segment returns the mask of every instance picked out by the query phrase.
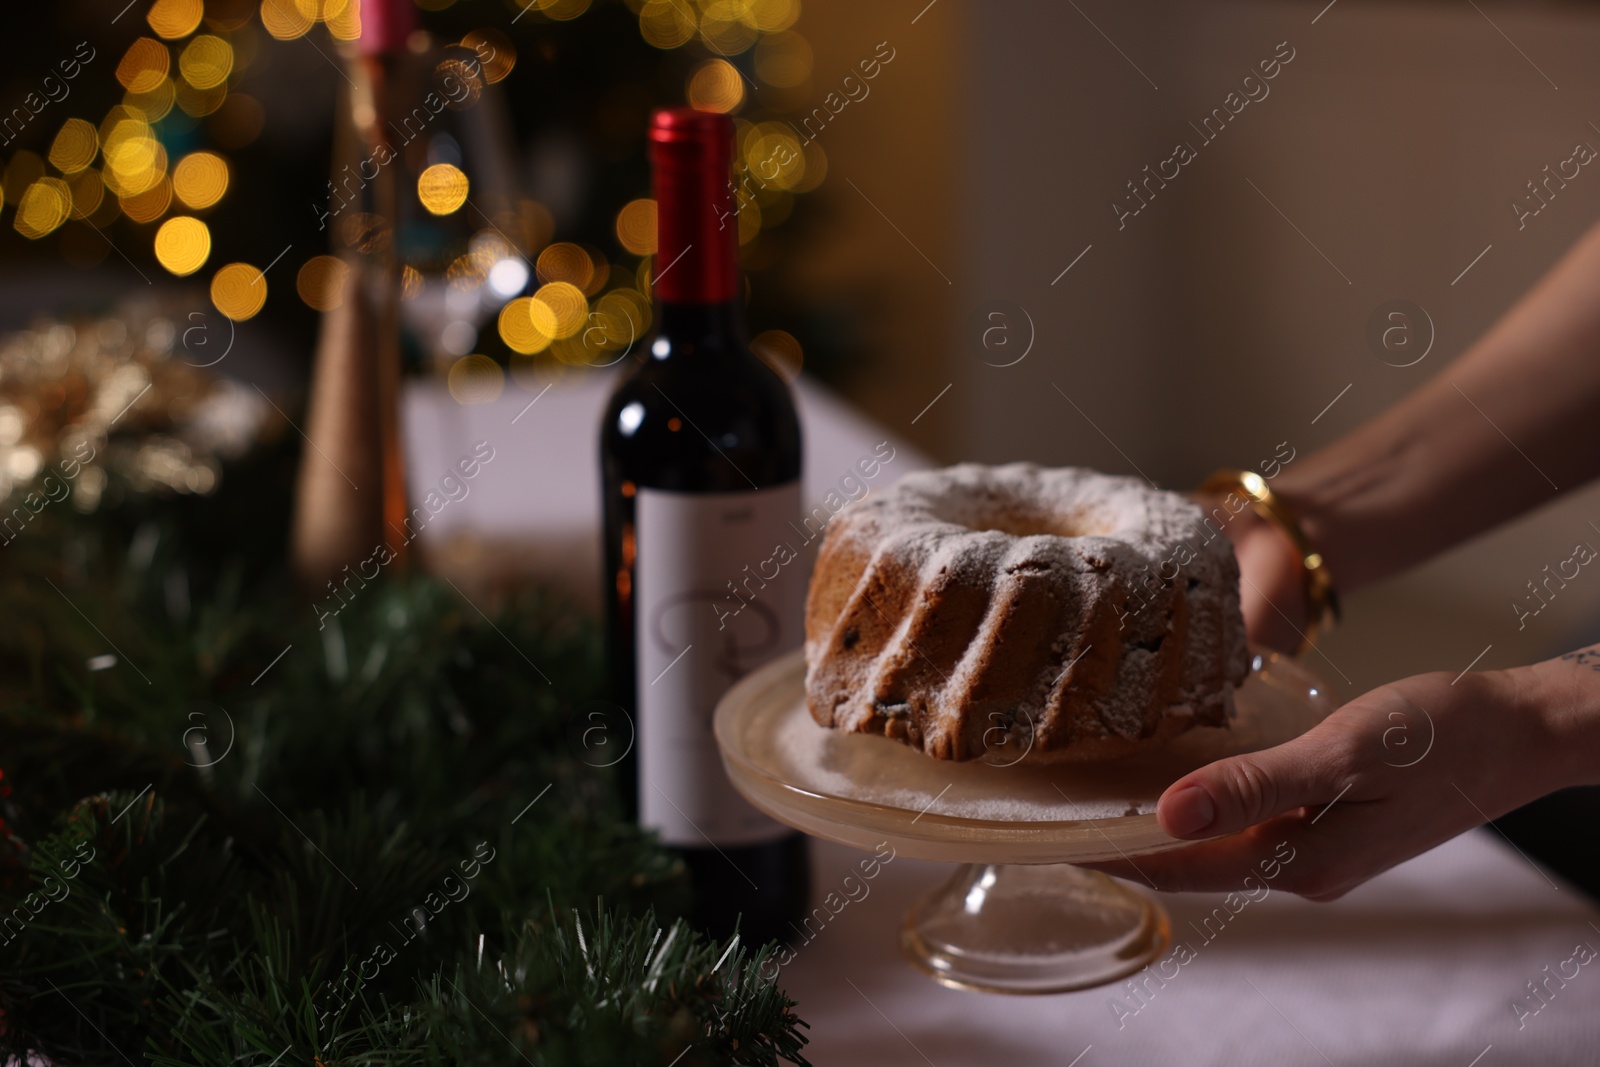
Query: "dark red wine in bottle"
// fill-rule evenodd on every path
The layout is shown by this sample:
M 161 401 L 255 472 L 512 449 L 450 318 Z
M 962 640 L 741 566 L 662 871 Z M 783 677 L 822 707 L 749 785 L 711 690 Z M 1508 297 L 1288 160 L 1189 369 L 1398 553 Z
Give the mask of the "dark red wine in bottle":
M 738 929 L 753 944 L 796 937 L 809 890 L 808 853 L 804 837 L 755 810 L 728 782 L 711 728 L 719 698 L 743 675 L 802 644 L 805 579 L 801 562 L 776 550 L 793 536 L 787 525 L 800 513 L 801 439 L 797 414 L 785 381 L 748 349 L 742 311 L 736 216 L 729 191 L 734 126 L 726 115 L 677 108 L 656 113 L 649 133 L 659 233 L 653 282 L 657 330 L 607 405 L 602 432 L 608 647 L 615 697 L 633 717 L 636 745 L 621 765 L 625 793 L 640 822 L 683 856 L 693 880 L 695 925 L 718 937 Z

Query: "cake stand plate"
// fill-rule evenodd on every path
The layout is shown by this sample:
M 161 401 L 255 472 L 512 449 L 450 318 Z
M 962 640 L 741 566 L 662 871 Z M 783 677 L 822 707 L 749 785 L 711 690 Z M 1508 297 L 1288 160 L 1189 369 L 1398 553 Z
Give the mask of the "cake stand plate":
M 871 852 L 887 843 L 894 855 L 964 864 L 947 883 L 912 908 L 901 931 L 901 946 L 911 961 L 945 985 L 996 992 L 1045 993 L 1092 987 L 1124 977 L 1161 955 L 1170 939 L 1168 918 L 1158 902 L 1136 888 L 1071 864 L 1140 856 L 1186 845 L 1160 831 L 1153 811 L 1161 792 L 1183 774 L 1218 759 L 1283 743 L 1311 728 L 1338 706 L 1322 682 L 1303 667 L 1274 653 L 1255 654 L 1250 675 L 1236 693 L 1236 712 L 1228 729 L 1194 729 L 1157 748 L 1124 759 L 1094 764 L 1044 763 L 998 748 L 987 760 L 956 763 L 931 759 L 909 746 L 878 736 L 842 733 L 816 725 L 805 705 L 803 656 L 798 650 L 747 676 L 727 693 L 716 710 L 715 731 L 730 780 L 751 803 L 777 820 L 809 834 Z

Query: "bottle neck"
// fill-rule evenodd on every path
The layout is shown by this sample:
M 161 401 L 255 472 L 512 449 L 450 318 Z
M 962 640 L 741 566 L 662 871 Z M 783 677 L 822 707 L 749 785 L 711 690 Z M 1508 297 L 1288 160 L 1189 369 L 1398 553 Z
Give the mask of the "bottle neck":
M 655 196 L 657 203 L 657 246 L 652 283 L 657 298 L 663 305 L 722 304 L 736 301 L 739 295 L 738 247 L 738 220 L 730 200 L 727 157 L 721 153 L 674 152 L 663 148 L 655 157 Z
M 748 338 L 745 327 L 742 303 L 737 299 L 711 303 L 669 302 L 658 295 L 654 311 L 658 335 L 669 339 L 674 349 L 681 352 L 698 348 L 740 350 L 747 346 Z

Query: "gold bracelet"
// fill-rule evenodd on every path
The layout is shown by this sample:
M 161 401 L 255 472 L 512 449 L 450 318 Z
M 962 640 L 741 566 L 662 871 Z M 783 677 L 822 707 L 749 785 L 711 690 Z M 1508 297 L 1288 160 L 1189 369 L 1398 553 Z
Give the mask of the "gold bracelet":
M 1332 628 L 1340 619 L 1340 607 L 1333 581 L 1323 556 L 1310 542 L 1293 511 L 1270 488 L 1264 478 L 1252 471 L 1233 469 L 1220 469 L 1208 477 L 1197 490 L 1202 494 L 1217 495 L 1240 491 L 1254 511 L 1288 538 L 1301 556 L 1307 624 L 1298 653 L 1309 649 L 1318 635 Z

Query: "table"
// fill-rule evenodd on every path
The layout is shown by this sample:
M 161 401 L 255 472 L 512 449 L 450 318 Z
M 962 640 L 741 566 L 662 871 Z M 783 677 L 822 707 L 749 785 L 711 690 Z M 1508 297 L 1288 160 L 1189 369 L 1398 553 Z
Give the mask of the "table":
M 1164 895 L 1177 939 L 1189 941 L 1196 954 L 1167 981 L 1148 980 L 1143 1003 L 1123 985 L 1046 997 L 1008 997 L 943 989 L 909 966 L 897 951 L 898 924 L 911 901 L 948 875 L 951 866 L 895 858 L 861 889 L 841 889 L 863 853 L 815 841 L 814 902 L 833 892 L 856 898 L 825 919 L 780 975 L 812 1029 L 809 1056 L 818 1066 L 885 1065 L 1220 1065 L 1345 1064 L 1470 1067 L 1600 1063 L 1600 958 L 1574 964 L 1576 945 L 1600 953 L 1600 908 L 1552 879 L 1489 832 L 1479 829 L 1390 871 L 1333 904 L 1314 904 L 1276 892 L 1240 912 L 1208 940 L 1198 929 L 1221 895 Z M 480 439 L 497 449 L 467 497 L 446 507 L 427 528 L 423 541 L 448 557 L 451 544 L 495 545 L 528 572 L 562 585 L 579 604 L 597 604 L 599 582 L 597 421 L 615 378 L 598 373 L 563 379 L 538 394 L 513 389 L 493 403 L 463 407 L 431 381 L 409 385 L 404 408 L 412 492 L 425 491 Z M 803 376 L 796 390 L 805 434 L 805 501 L 815 500 L 862 455 L 887 437 L 898 450 L 879 487 L 931 463 Z M 1529 982 L 1545 982 L 1547 1004 L 1530 994 Z
M 1584 966 L 1541 1007 L 1524 985 L 1560 968 L 1581 941 L 1600 951 L 1600 910 L 1572 890 L 1559 888 L 1486 829 L 1470 832 L 1375 879 L 1333 904 L 1315 904 L 1275 891 L 1206 936 L 1197 927 L 1219 903 L 1221 894 L 1159 894 L 1172 915 L 1175 940 L 1188 940 L 1196 955 L 1163 985 L 1151 979 L 1143 1004 L 1121 983 L 1083 992 L 1037 997 L 1010 997 L 945 989 L 908 966 L 896 948 L 900 919 L 912 901 L 949 874 L 950 866 L 898 858 L 880 866 L 880 874 L 801 946 L 778 979 L 813 1028 L 808 1056 L 819 1066 L 1052 1064 L 1058 1067 L 1183 1064 L 1241 1067 L 1298 1064 L 1494 1067 L 1595 1063 L 1600 1055 L 1600 958 Z M 814 841 L 814 901 L 836 891 L 867 853 Z M 1538 1012 L 1518 1019 L 1511 1006 L 1520 1000 Z

